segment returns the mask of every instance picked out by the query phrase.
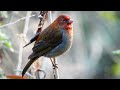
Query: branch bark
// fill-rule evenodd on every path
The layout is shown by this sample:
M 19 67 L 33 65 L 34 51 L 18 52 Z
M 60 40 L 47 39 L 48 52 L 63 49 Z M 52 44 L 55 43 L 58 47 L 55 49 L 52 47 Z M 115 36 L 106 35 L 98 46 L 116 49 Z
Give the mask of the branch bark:
M 42 69 L 41 71 L 41 67 L 42 61 L 40 60 L 38 60 L 34 62 L 32 66 L 31 71 L 33 75 L 36 79 L 42 79 L 45 78 L 46 74 Z M 48 11 L 40 11 L 39 17 L 40 21 L 38 25 L 38 31 L 37 29 L 36 34 L 42 31 L 43 30 L 43 26 L 45 22 L 46 18 L 47 20 Z M 43 78 L 41 77 L 43 76 Z M 35 41 L 35 43 L 36 43 L 36 42 Z M 43 75 L 43 74 L 44 74 L 45 75 Z

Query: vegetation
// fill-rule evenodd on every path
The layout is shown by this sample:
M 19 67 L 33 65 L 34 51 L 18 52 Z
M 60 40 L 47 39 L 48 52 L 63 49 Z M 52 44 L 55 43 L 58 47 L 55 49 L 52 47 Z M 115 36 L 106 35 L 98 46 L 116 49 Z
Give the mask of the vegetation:
M 57 58 L 59 69 L 60 78 L 72 79 L 89 78 L 95 79 L 108 78 L 110 79 L 115 78 L 120 78 L 120 39 L 119 41 L 120 35 L 119 36 L 120 30 L 120 12 L 118 11 L 53 11 L 55 12 L 52 12 L 53 21 L 57 16 L 61 14 L 69 14 L 72 18 L 74 21 L 74 37 L 73 44 L 70 50 L 65 54 Z M 20 72 L 19 74 L 20 76 L 21 71 L 28 61 L 28 57 L 32 50 L 33 44 L 27 47 L 22 50 L 22 61 L 21 65 L 20 70 L 16 70 L 18 66 L 19 56 L 20 51 L 20 47 L 25 45 L 34 35 L 37 30 L 39 22 L 39 17 L 38 19 L 39 12 L 35 11 L 4 11 L 0 11 L 0 78 L 6 78 L 7 75 L 16 75 L 17 72 Z M 46 58 L 42 57 L 39 61 L 42 61 L 42 65 L 41 67 L 46 73 L 46 78 L 53 78 L 52 75 L 53 74 L 52 70 L 52 66 L 50 60 Z M 24 32 L 26 24 L 26 17 L 29 17 L 28 29 L 26 33 L 26 36 L 24 36 Z M 46 21 L 43 27 L 47 27 L 50 23 Z

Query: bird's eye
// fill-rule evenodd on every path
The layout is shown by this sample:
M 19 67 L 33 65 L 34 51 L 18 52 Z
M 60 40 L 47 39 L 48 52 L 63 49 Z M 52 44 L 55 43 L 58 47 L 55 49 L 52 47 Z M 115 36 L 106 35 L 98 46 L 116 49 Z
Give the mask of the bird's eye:
M 67 22 L 67 20 L 63 19 L 63 23 Z

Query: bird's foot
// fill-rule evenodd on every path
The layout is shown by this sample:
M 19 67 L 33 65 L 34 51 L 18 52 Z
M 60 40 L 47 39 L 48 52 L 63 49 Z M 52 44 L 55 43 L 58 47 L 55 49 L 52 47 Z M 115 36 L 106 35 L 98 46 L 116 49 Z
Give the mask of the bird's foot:
M 57 67 L 58 64 L 53 64 L 53 69 L 58 68 L 58 65 Z

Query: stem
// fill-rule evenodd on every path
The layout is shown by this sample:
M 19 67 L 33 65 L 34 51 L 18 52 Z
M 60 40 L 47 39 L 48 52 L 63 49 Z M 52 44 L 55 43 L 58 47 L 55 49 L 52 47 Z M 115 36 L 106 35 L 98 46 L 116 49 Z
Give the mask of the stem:
M 30 15 L 26 17 L 23 17 L 13 22 L 11 22 L 7 24 L 0 26 L 0 28 L 1 28 L 11 25 L 16 24 L 18 22 L 27 18 L 30 18 L 35 16 L 37 15 Z
M 23 45 L 23 40 L 21 39 L 20 43 L 19 52 L 18 61 L 17 70 L 20 70 L 21 68 L 22 63 L 22 59 Z M 23 36 L 25 37 L 27 33 L 28 29 L 29 22 L 30 18 L 29 16 L 31 15 L 32 11 L 28 11 L 26 16 L 27 18 L 25 20 L 25 24 L 23 32 Z M 20 72 L 16 72 L 16 75 L 20 75 Z
M 53 63 L 52 61 L 53 65 L 53 71 L 54 79 L 59 79 L 59 76 L 57 64 L 57 61 L 54 57 L 53 59 Z M 51 24 L 53 19 L 52 18 L 52 14 L 50 10 L 48 13 L 49 19 L 48 19 L 50 24 Z M 51 58 L 50 59 L 52 62 Z
M 37 59 L 37 62 L 36 60 L 32 66 L 33 66 L 33 73 L 32 73 L 35 78 L 38 79 L 44 79 L 46 77 L 46 73 L 42 70 L 41 71 L 42 66 L 41 68 L 41 62 L 44 62 L 40 60 L 39 62 Z M 38 30 L 35 32 L 37 33 L 41 32 L 43 30 L 43 26 L 45 22 L 47 14 L 48 14 L 48 11 L 40 11 L 39 17 L 40 21 L 38 26 Z M 37 41 L 37 39 L 35 42 L 36 45 Z M 43 78 L 40 77 L 43 76 Z M 32 69 L 31 68 L 31 70 L 32 70 Z
M 59 79 L 58 68 L 57 64 L 58 66 L 57 61 L 54 57 L 53 59 L 53 63 L 54 63 L 53 69 L 54 79 Z
M 50 10 L 48 13 L 48 18 L 49 16 L 48 22 L 51 24 L 53 20 L 52 18 L 52 14 Z

